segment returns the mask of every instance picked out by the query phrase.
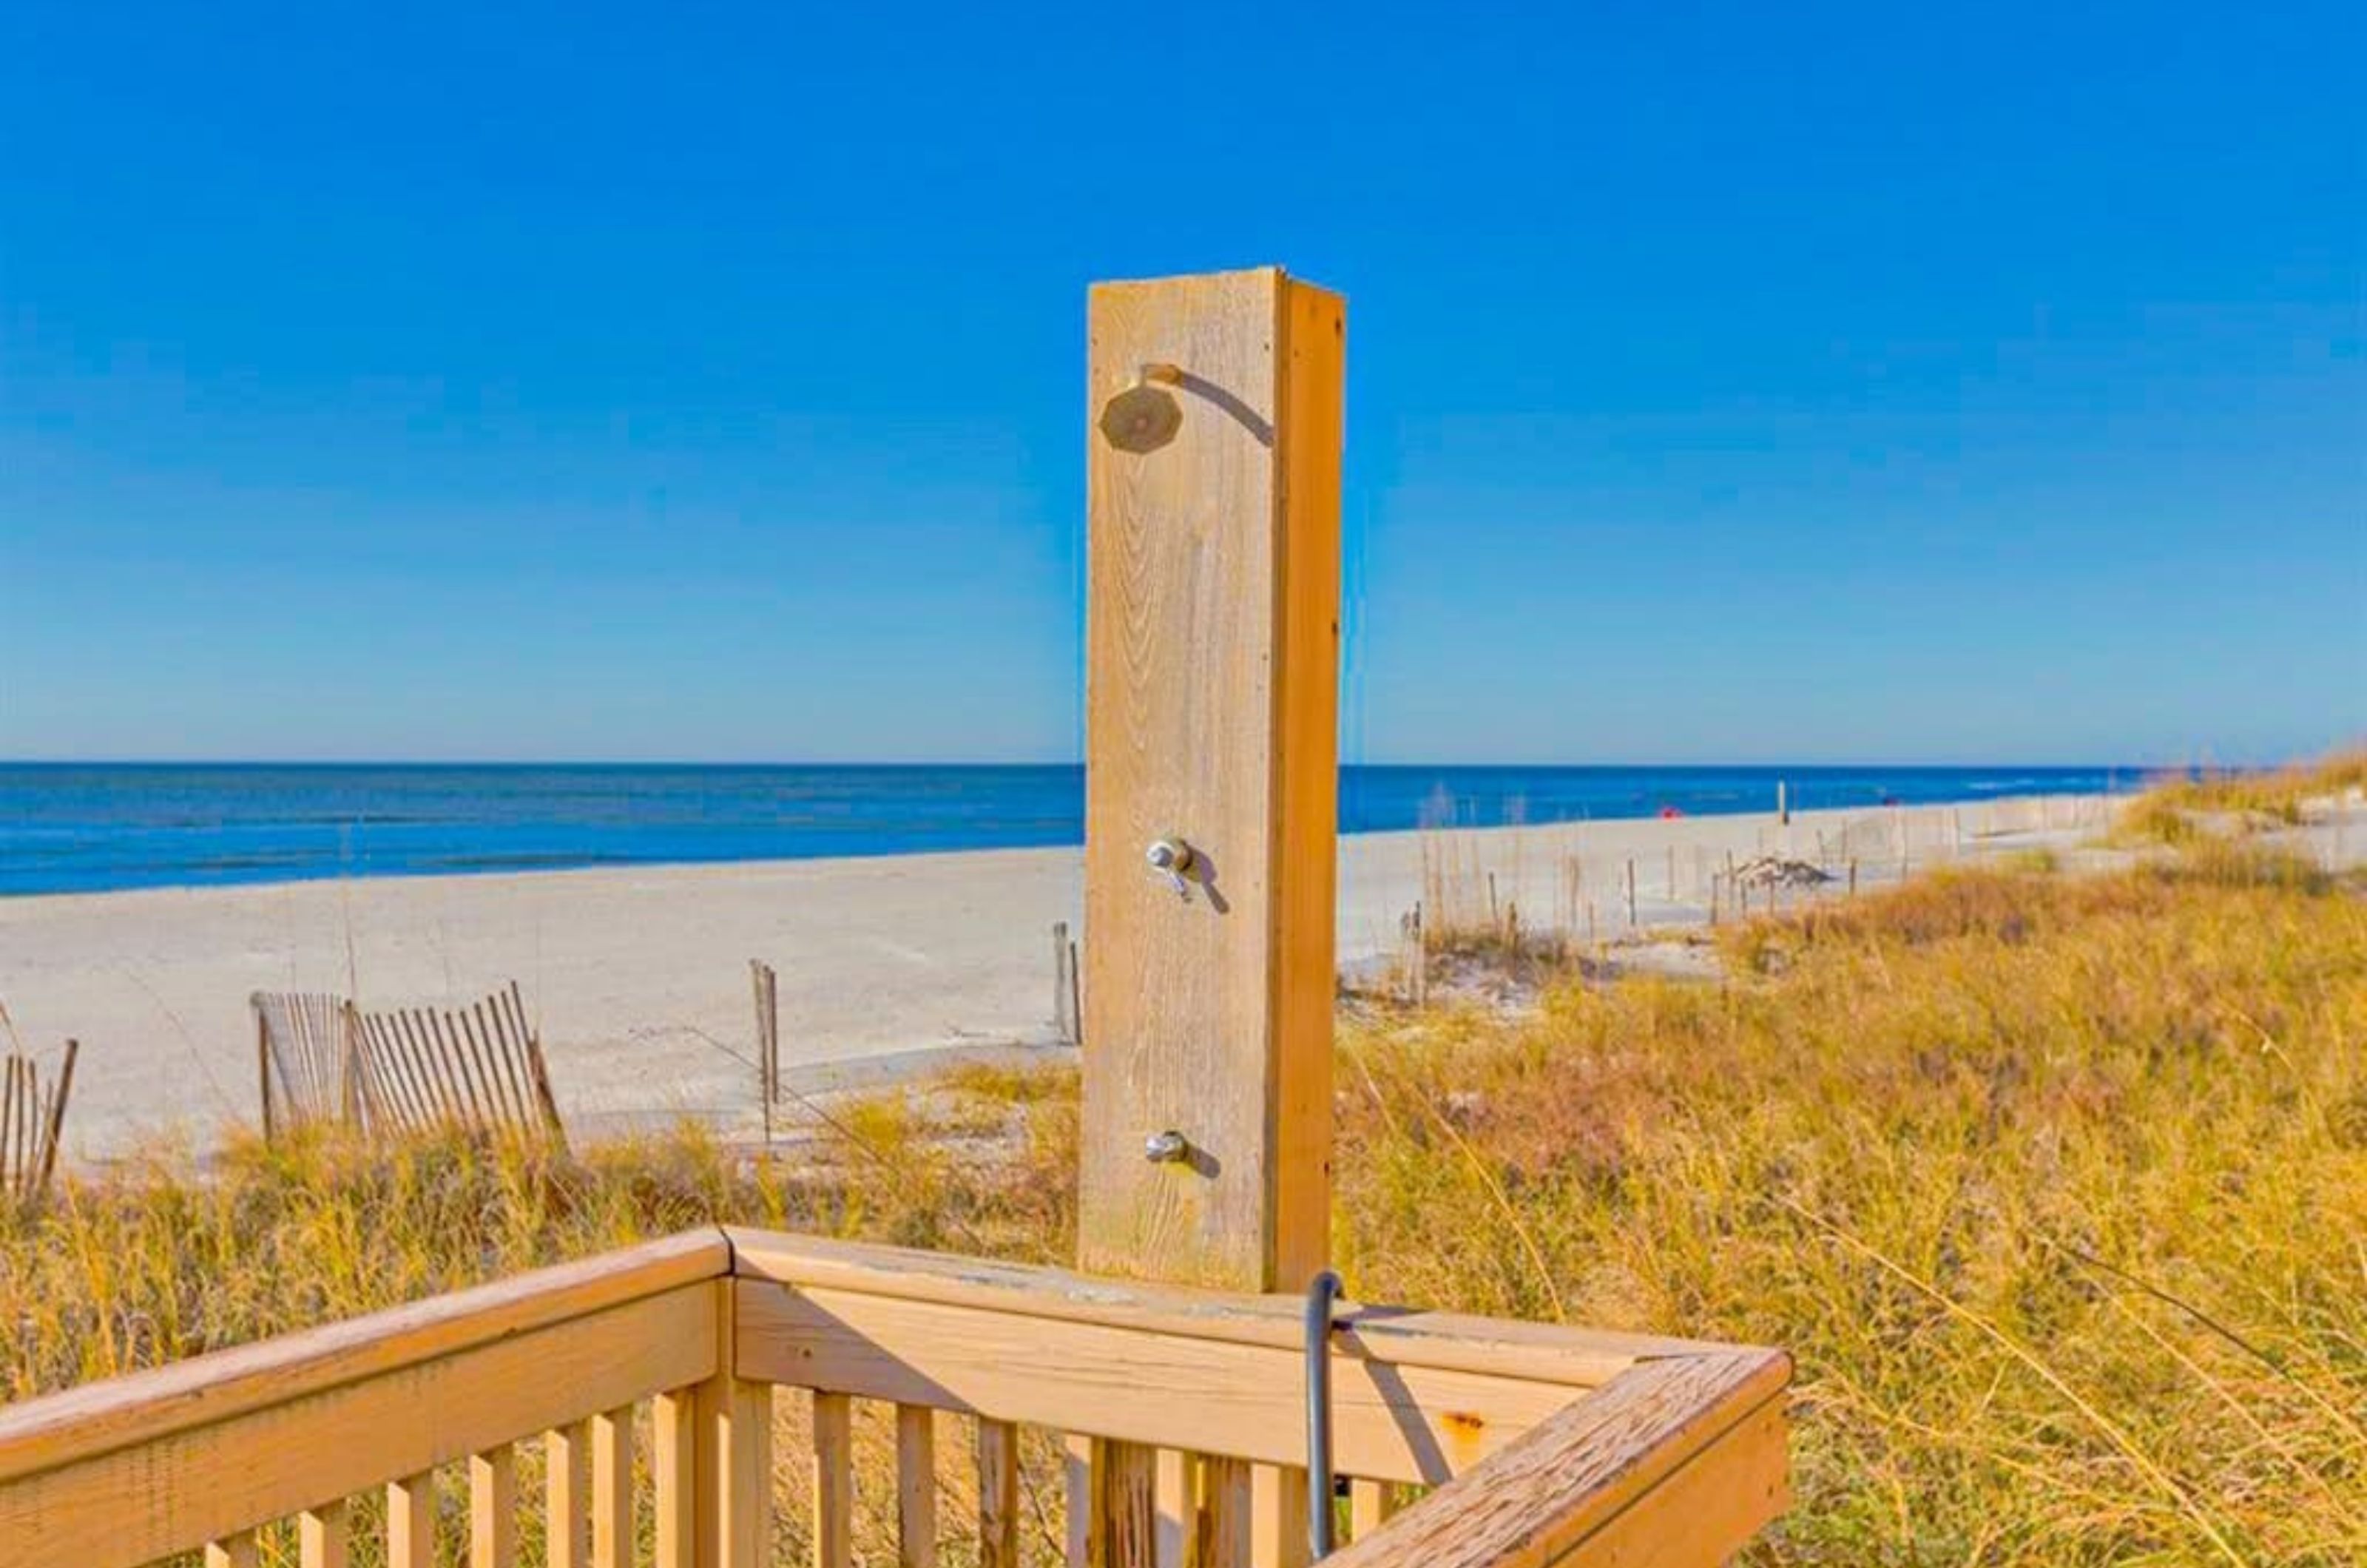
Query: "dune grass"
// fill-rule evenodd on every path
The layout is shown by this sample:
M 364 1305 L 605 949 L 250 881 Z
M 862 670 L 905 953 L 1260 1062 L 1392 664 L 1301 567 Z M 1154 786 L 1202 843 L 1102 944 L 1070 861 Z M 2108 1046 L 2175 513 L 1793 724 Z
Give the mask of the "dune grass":
M 2349 1563 L 2367 1560 L 2367 901 L 2356 881 L 2215 840 L 2123 872 L 2078 878 L 2033 863 L 1931 875 L 1886 893 L 1726 931 L 1724 982 L 1563 980 L 1533 1010 L 1365 1009 L 1342 1029 L 1336 1251 L 1358 1296 L 1784 1346 L 1798 1358 L 1794 1510 L 1749 1556 L 1757 1563 Z M 377 1154 L 330 1142 L 232 1148 L 207 1176 L 170 1156 L 68 1184 L 46 1213 L 0 1222 L 0 1389 L 14 1398 L 720 1218 L 1049 1261 L 1071 1247 L 1075 1076 L 979 1072 L 834 1112 L 836 1156 L 794 1168 L 757 1168 L 692 1132 L 561 1157 L 453 1141 Z
M 2224 847 L 2092 880 L 2010 870 L 1939 874 L 1886 895 L 1730 932 L 1726 985 L 1638 979 L 1555 991 L 1537 1019 L 1401 1017 L 1350 1040 L 1342 1195 L 1344 1252 L 1358 1288 L 1368 1295 L 1788 1346 L 1800 1361 L 1795 1511 L 1754 1559 L 1772 1562 L 2353 1562 L 2367 1551 L 2367 899 L 2305 865 Z
M 2162 779 L 2124 808 L 2115 821 L 2113 838 L 2122 843 L 2194 843 L 2214 835 L 2228 822 L 2252 829 L 2298 825 L 2314 804 L 2367 789 L 2367 745 L 2314 761 L 2269 771 L 2219 772 Z

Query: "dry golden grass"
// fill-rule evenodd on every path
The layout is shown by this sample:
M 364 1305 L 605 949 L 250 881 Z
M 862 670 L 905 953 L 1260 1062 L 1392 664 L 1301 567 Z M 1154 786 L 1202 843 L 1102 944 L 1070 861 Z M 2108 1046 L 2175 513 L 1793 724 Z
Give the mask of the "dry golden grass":
M 2303 865 L 2218 848 L 2160 866 L 2083 881 L 2022 870 L 1940 874 L 1886 896 L 1731 933 L 1732 982 L 1716 987 L 1645 979 L 1556 992 L 1538 1019 L 1406 1017 L 1351 1039 L 1342 1169 L 1344 1252 L 1365 1294 L 1789 1346 L 1801 1363 L 1795 1510 L 1759 1562 L 2353 1562 L 2367 1552 L 2367 899 Z
M 2367 789 L 2367 746 L 2271 771 L 2214 773 L 2161 780 L 2124 809 L 2115 822 L 2113 838 L 2124 843 L 2192 843 L 2212 836 L 2215 827 L 2229 820 L 2247 827 L 2277 827 L 2300 823 L 2311 804 Z
M 1893 892 L 1726 932 L 1727 982 L 1560 983 L 1533 1014 L 1471 1009 L 1389 1010 L 1348 1027 L 1342 1039 L 1338 1254 L 1359 1296 L 1787 1346 L 1799 1360 L 1794 1512 L 1750 1557 L 1763 1563 L 2352 1563 L 2367 1559 L 2367 899 L 2357 884 L 2240 846 L 2209 841 L 2130 871 L 2080 879 L 2036 863 L 1930 876 Z M 755 1170 L 692 1134 L 564 1158 L 447 1143 L 378 1156 L 328 1144 L 234 1150 L 206 1178 L 172 1160 L 74 1183 L 45 1214 L 0 1224 L 0 1312 L 11 1327 L 0 1383 L 13 1396 L 285 1329 L 719 1217 L 1044 1260 L 1070 1250 L 1075 1079 L 972 1072 L 921 1099 L 872 1100 L 838 1116 L 839 1157 L 794 1171 Z

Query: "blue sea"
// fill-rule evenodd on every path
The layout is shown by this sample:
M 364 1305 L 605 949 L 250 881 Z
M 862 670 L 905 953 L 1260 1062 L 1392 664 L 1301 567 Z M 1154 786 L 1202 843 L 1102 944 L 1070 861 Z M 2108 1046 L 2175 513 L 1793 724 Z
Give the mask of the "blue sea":
M 0 764 L 0 895 L 358 877 L 820 857 L 1072 844 L 1082 841 L 1082 772 L 1081 766 L 146 764 Z M 2134 786 L 2140 774 L 2128 767 L 1349 766 L 1342 770 L 1342 826 L 1347 832 L 1448 826 L 1489 826 L 1652 816 L 1670 807 L 1690 816 L 1772 810 L 1781 779 L 1795 809 L 1956 802 L 2037 793 L 2097 792 Z

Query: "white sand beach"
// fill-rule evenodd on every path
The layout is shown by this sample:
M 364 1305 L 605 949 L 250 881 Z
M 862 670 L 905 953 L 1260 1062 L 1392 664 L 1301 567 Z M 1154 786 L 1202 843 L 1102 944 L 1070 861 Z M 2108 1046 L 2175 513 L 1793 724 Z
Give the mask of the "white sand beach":
M 591 1134 L 696 1114 L 738 1135 L 756 1124 L 749 959 L 778 970 L 784 1065 L 805 1085 L 912 1070 L 948 1048 L 1053 1046 L 1052 925 L 1081 920 L 1081 852 L 1063 849 L 39 896 L 0 900 L 0 990 L 24 1048 L 51 1053 L 68 1036 L 83 1043 L 66 1141 L 69 1157 L 90 1162 L 163 1137 L 206 1146 L 224 1124 L 258 1117 L 250 992 L 259 989 L 351 990 L 368 1006 L 466 1001 L 514 978 L 542 1033 L 561 1108 L 572 1127 Z M 1628 932 L 1627 880 L 1632 863 L 1642 925 L 1692 924 L 1705 918 L 1710 877 L 1727 863 L 1772 852 L 1823 863 L 1840 879 L 1852 858 L 1863 886 L 1897 878 L 1901 865 L 2076 843 L 2094 835 L 2111 808 L 2101 797 L 2055 797 L 1899 809 L 1699 818 L 1354 836 L 1342 840 L 1338 936 L 1343 966 L 1394 952 L 1401 918 L 1424 894 L 1424 863 L 1446 869 L 1464 918 L 1484 913 L 1489 876 L 1526 925 L 1614 942 Z

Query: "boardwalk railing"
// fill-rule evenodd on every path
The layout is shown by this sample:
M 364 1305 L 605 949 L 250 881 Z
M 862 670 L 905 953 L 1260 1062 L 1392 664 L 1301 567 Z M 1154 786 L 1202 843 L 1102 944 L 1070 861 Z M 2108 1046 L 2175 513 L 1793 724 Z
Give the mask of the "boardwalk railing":
M 382 1536 L 389 1568 L 436 1563 L 440 1491 L 452 1495 L 451 1548 L 465 1529 L 472 1568 L 514 1568 L 521 1532 L 539 1532 L 553 1567 L 755 1568 L 769 1562 L 776 1511 L 801 1517 L 817 1568 L 846 1568 L 860 1485 L 878 1484 L 906 1564 L 937 1562 L 941 1412 L 968 1425 L 978 1515 L 957 1529 L 983 1566 L 1022 1562 L 1018 1454 L 1024 1427 L 1062 1434 L 1079 1457 L 1066 1506 L 1070 1561 L 1136 1568 L 1189 1561 L 1213 1568 L 1304 1561 L 1304 1438 L 1297 1300 L 1130 1286 L 1056 1271 L 764 1233 L 701 1230 L 595 1259 L 0 1409 L 0 1561 L 17 1568 L 128 1568 L 202 1548 L 222 1568 L 254 1562 L 259 1529 L 291 1531 L 303 1568 L 339 1568 L 360 1528 Z M 1783 1506 L 1784 1358 L 1775 1352 L 1375 1307 L 1346 1307 L 1332 1344 L 1336 1456 L 1351 1487 L 1353 1540 L 1329 1561 L 1355 1568 L 1468 1568 L 1534 1563 L 1716 1564 Z M 776 1388 L 802 1389 L 804 1459 L 805 1496 L 775 1496 Z M 872 1400 L 894 1406 L 895 1473 L 876 1476 L 855 1462 L 853 1410 Z M 519 1499 L 520 1444 L 541 1476 L 539 1506 Z M 1435 1488 L 1397 1511 L 1408 1486 Z

